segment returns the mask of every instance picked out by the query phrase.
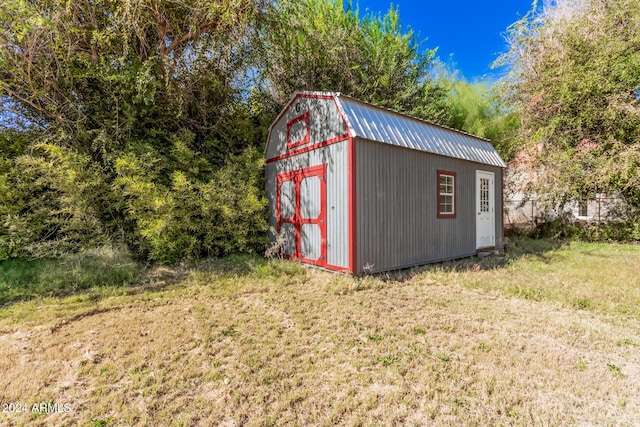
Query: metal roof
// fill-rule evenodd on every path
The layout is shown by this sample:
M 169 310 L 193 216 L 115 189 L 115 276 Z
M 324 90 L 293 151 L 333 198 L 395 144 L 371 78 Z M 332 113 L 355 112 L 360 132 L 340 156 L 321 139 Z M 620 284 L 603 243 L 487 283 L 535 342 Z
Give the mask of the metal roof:
M 506 165 L 492 145 L 489 140 L 435 124 L 387 109 L 375 106 L 338 93 L 306 92 L 302 95 L 316 95 L 334 96 L 346 120 L 352 136 L 450 157 L 457 158 L 504 168 Z

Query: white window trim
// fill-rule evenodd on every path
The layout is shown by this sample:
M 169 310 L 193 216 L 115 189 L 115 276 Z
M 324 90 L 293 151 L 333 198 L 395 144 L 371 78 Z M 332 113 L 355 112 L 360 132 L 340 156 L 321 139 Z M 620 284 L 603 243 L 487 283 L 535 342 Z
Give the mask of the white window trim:
M 457 214 L 456 200 L 456 196 L 457 174 L 454 172 L 446 171 L 442 170 L 438 170 L 437 173 L 437 218 L 456 218 Z M 441 177 L 443 176 L 448 177 L 452 179 L 452 193 L 441 193 Z M 450 196 L 452 199 L 451 212 L 442 212 L 441 207 L 440 200 L 441 196 Z

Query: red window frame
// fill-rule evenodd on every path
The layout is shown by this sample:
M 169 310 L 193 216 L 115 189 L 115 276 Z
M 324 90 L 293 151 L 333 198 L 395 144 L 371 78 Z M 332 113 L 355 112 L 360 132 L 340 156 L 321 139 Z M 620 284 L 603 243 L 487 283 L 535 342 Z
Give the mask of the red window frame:
M 437 210 L 437 218 L 456 218 L 457 216 L 457 174 L 454 172 L 441 170 L 437 170 L 437 182 L 436 180 L 437 190 L 436 192 L 437 196 L 437 202 L 436 206 Z M 440 209 L 440 195 L 441 197 L 440 182 L 441 176 L 448 176 L 453 178 L 453 199 L 452 203 L 453 211 L 452 213 L 447 212 L 443 213 Z
M 299 146 L 306 145 L 310 140 L 310 121 L 309 112 L 306 112 L 301 115 L 287 122 L 287 149 L 290 150 L 294 148 Z M 293 125 L 301 121 L 304 121 L 306 130 L 305 136 L 301 140 L 293 142 L 291 140 L 291 136 L 290 131 Z

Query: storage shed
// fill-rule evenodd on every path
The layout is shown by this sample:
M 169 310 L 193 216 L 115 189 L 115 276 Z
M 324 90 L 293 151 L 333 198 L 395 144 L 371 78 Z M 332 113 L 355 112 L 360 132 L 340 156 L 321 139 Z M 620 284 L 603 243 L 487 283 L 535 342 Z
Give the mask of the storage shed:
M 333 270 L 355 273 L 384 271 L 475 255 L 479 252 L 503 248 L 503 171 L 506 165 L 488 140 L 434 124 L 366 103 L 339 93 L 303 92 L 295 95 L 270 128 L 266 149 L 266 190 L 270 213 L 270 224 L 281 238 L 283 256 Z

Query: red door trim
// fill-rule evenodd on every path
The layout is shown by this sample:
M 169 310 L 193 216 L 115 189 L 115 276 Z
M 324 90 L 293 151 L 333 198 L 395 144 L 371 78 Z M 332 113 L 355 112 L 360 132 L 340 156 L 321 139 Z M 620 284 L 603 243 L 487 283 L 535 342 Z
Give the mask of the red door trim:
M 349 138 L 348 134 L 344 134 L 334 138 L 324 141 L 292 151 L 282 154 L 276 157 L 271 158 L 266 160 L 266 163 L 270 163 L 291 157 L 307 152 L 311 151 L 346 140 Z
M 289 223 L 293 224 L 295 231 L 295 245 L 294 254 L 290 256 L 284 255 L 287 258 L 294 258 L 299 259 L 304 262 L 323 267 L 327 267 L 327 247 L 326 242 L 327 234 L 326 230 L 327 226 L 326 221 L 326 164 L 320 165 L 283 173 L 277 175 L 276 208 L 276 216 L 277 232 L 279 233 L 283 223 Z M 320 212 L 318 217 L 310 219 L 302 217 L 301 213 L 300 192 L 300 185 L 303 179 L 313 176 L 317 176 L 320 180 Z M 309 259 L 303 257 L 301 251 L 301 229 L 304 224 L 317 224 L 320 230 L 320 257 L 316 260 Z M 287 181 L 293 181 L 295 188 L 295 198 L 294 215 L 290 218 L 281 218 L 281 187 L 282 183 Z

